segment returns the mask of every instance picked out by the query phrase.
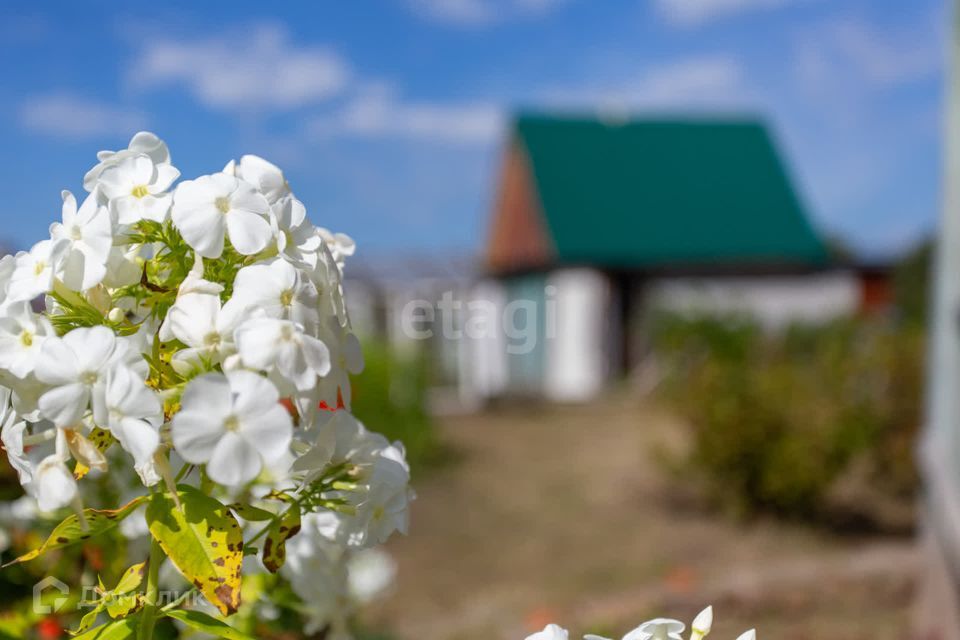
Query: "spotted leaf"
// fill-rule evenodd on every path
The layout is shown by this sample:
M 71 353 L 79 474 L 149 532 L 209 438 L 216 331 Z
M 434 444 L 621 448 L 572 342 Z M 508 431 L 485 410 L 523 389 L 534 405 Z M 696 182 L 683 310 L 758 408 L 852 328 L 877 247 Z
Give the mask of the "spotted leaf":
M 181 507 L 177 507 L 170 493 L 157 493 L 152 496 L 146 510 L 150 532 L 179 571 L 225 616 L 234 613 L 240 605 L 241 568 L 243 553 L 242 533 L 236 519 L 224 504 L 189 485 L 179 485 L 178 490 Z
M 66 518 L 56 527 L 48 538 L 40 547 L 22 555 L 4 566 L 31 560 L 49 551 L 79 543 L 102 533 L 116 526 L 146 500 L 145 495 L 135 499 L 116 510 L 107 510 L 85 509 L 83 512 L 86 528 L 75 513 Z
M 262 561 L 264 565 L 270 572 L 275 573 L 282 567 L 285 561 L 285 542 L 300 531 L 301 523 L 300 507 L 294 503 L 288 510 L 271 525 L 264 541 L 263 546 Z

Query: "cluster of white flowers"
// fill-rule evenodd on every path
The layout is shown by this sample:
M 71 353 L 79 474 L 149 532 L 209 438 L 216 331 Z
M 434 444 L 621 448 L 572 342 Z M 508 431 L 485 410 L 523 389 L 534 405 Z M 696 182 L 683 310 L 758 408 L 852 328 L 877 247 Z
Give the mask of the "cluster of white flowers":
M 223 493 L 263 495 L 282 487 L 304 508 L 304 533 L 290 540 L 287 571 L 297 592 L 308 602 L 317 588 L 306 576 L 324 554 L 332 571 L 349 553 L 381 543 L 395 531 L 406 531 L 409 472 L 402 446 L 367 430 L 350 414 L 350 377 L 364 366 L 358 342 L 350 329 L 341 285 L 345 259 L 355 251 L 351 238 L 313 225 L 278 167 L 251 154 L 213 174 L 182 182 L 164 141 L 145 131 L 134 136 L 126 150 L 99 152 L 99 163 L 85 175 L 83 202 L 64 190 L 61 221 L 50 226 L 50 237 L 0 263 L 0 437 L 22 484 L 43 511 L 82 506 L 79 479 L 90 470 L 106 471 L 115 461 L 105 450 L 118 443 L 145 486 L 165 481 L 172 490 L 174 473 L 200 468 L 203 479 L 221 485 Z
M 677 620 L 665 618 L 658 618 L 643 623 L 623 636 L 622 640 L 683 640 L 683 633 L 685 629 L 685 624 Z M 713 612 L 712 607 L 708 607 L 697 615 L 691 626 L 690 640 L 702 640 L 710 633 L 713 622 Z M 525 640 L 568 640 L 569 632 L 556 624 L 549 624 L 541 631 L 528 636 Z M 738 636 L 737 640 L 756 640 L 756 632 L 752 629 Z M 609 640 L 606 638 L 591 634 L 586 634 L 583 640 Z

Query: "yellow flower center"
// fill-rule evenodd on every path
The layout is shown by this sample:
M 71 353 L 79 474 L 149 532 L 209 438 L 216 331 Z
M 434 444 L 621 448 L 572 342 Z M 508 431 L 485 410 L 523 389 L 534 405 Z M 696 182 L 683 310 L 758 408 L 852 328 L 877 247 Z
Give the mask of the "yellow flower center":
M 43 261 L 37 261 L 34 268 L 34 275 L 38 276 L 42 274 L 46 267 L 46 263 Z
M 20 340 L 23 346 L 28 347 L 32 346 L 33 342 L 33 333 L 27 330 L 23 330 L 20 336 Z
M 137 198 L 142 198 L 149 194 L 148 190 L 146 185 L 137 185 L 132 188 L 131 194 Z
M 234 415 L 229 415 L 224 422 L 224 429 L 231 432 L 236 432 L 240 426 L 240 422 L 238 417 Z
M 280 296 L 280 301 L 283 306 L 290 306 L 294 298 L 294 292 L 289 289 L 283 291 Z
M 204 337 L 204 344 L 209 347 L 218 347 L 221 342 L 221 338 L 220 334 L 215 332 L 211 332 Z
M 229 212 L 231 208 L 230 202 L 228 198 L 224 197 L 220 197 L 215 200 L 215 206 L 221 213 L 225 214 Z

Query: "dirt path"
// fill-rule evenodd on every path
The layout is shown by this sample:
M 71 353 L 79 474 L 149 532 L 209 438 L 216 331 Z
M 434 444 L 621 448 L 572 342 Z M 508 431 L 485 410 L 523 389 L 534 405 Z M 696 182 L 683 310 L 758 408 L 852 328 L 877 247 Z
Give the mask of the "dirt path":
M 764 640 L 900 640 L 907 618 L 914 558 L 910 541 L 836 539 L 816 532 L 775 523 L 742 525 L 680 505 L 665 498 L 671 492 L 653 456 L 665 445 L 675 445 L 679 430 L 669 416 L 622 398 L 594 406 L 542 410 L 513 408 L 486 415 L 443 420 L 443 436 L 462 457 L 455 465 L 435 472 L 418 484 L 411 536 L 389 545 L 401 568 L 395 596 L 371 612 L 372 621 L 406 640 L 514 640 L 551 619 L 565 624 L 577 636 L 587 630 L 619 635 L 644 618 L 660 615 L 690 618 L 702 603 L 714 603 L 719 611 L 715 638 L 732 638 L 746 626 L 757 625 Z

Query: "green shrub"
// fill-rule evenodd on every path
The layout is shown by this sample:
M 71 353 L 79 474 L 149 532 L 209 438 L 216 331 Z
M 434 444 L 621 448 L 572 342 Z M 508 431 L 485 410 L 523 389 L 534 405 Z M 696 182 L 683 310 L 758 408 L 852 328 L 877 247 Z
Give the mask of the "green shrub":
M 829 490 L 855 466 L 865 470 L 870 487 L 896 499 L 910 496 L 917 483 L 912 444 L 919 424 L 922 379 L 923 337 L 921 329 L 878 322 L 844 320 L 817 327 L 799 326 L 771 335 L 744 318 L 697 319 L 663 316 L 655 322 L 654 347 L 667 372 L 662 389 L 663 396 L 689 421 L 693 441 L 683 473 L 698 476 L 715 500 L 742 513 L 767 512 L 804 517 L 823 515 Z
M 368 341 L 364 346 L 365 367 L 363 372 L 353 380 L 353 411 L 358 418 L 371 429 L 381 432 L 391 440 L 401 440 L 406 447 L 408 460 L 415 471 L 439 461 L 442 451 L 434 424 L 427 410 L 428 368 L 422 356 L 413 354 L 406 356 L 399 355 L 386 345 Z

